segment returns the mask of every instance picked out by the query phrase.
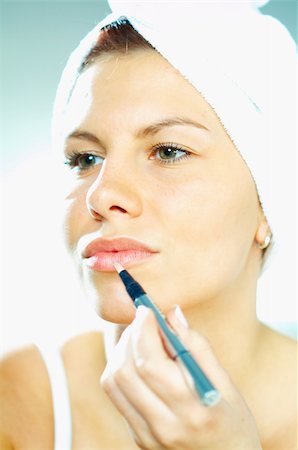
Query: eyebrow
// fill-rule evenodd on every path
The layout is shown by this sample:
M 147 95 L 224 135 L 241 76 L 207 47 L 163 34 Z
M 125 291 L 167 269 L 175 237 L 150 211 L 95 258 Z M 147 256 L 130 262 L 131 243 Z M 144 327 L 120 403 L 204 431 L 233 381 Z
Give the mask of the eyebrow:
M 152 124 L 140 130 L 136 135 L 138 138 L 145 137 L 149 135 L 153 135 L 157 133 L 163 129 L 168 127 L 180 125 L 184 125 L 191 126 L 196 128 L 203 129 L 209 131 L 209 129 L 205 126 L 199 123 L 187 118 L 179 117 L 175 117 L 173 118 L 165 119 L 158 122 Z
M 67 139 L 71 139 L 74 138 L 82 140 L 86 140 L 95 143 L 95 144 L 103 146 L 103 144 L 99 138 L 93 134 L 88 132 L 79 130 L 75 130 L 74 132 L 70 133 L 67 137 Z
M 143 128 L 138 131 L 135 136 L 138 138 L 143 138 L 149 135 L 154 135 L 163 129 L 174 126 L 181 125 L 191 126 L 196 128 L 205 130 L 209 131 L 209 129 L 203 125 L 190 119 L 181 117 L 173 117 L 175 118 L 170 118 L 159 121 Z M 86 140 L 94 143 L 103 147 L 104 147 L 103 143 L 98 137 L 93 134 L 89 132 L 78 129 L 74 131 L 67 136 L 67 139 L 71 139 L 74 138 L 82 140 Z

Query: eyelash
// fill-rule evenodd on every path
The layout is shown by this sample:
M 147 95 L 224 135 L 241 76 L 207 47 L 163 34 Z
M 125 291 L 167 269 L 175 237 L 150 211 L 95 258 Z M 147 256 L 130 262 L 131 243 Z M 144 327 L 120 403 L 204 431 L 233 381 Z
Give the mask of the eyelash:
M 179 145 L 174 143 L 157 143 L 151 151 L 149 159 L 153 159 L 158 162 L 161 166 L 163 166 L 171 164 L 175 164 L 190 157 L 191 153 Z M 73 151 L 70 155 L 66 156 L 66 161 L 63 163 L 67 165 L 72 169 L 78 167 L 79 162 L 79 158 L 88 156 L 92 156 L 102 158 L 98 155 L 96 155 L 90 152 L 82 153 L 77 151 Z M 174 151 L 179 151 L 185 154 L 175 159 L 162 160 L 161 158 L 152 158 L 152 154 L 155 156 L 159 151 L 165 149 L 170 149 Z M 85 168 L 79 168 L 80 173 L 87 171 L 93 166 Z
M 164 160 L 160 159 L 155 159 L 160 165 L 164 165 L 175 164 L 190 157 L 192 153 L 188 151 L 179 145 L 174 143 L 160 143 L 156 145 L 155 145 L 152 152 L 155 156 L 160 149 L 169 149 L 182 152 L 185 154 L 175 159 Z

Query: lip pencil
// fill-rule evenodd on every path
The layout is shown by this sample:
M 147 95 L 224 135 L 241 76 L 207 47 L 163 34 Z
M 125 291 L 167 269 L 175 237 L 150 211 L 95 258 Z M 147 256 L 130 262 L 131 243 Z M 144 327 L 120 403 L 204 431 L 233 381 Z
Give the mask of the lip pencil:
M 182 343 L 179 338 L 167 323 L 165 318 L 158 308 L 149 297 L 139 283 L 124 269 L 122 265 L 118 263 L 114 263 L 114 266 L 118 273 L 129 295 L 133 301 L 136 308 L 141 305 L 143 305 L 151 309 L 154 313 L 160 327 L 164 335 L 170 344 L 174 351 L 174 357 L 175 359 L 179 358 L 189 373 L 193 380 L 195 388 L 199 395 L 202 402 L 205 406 L 212 406 L 219 402 L 220 394 L 215 388 L 200 367 L 191 354 Z

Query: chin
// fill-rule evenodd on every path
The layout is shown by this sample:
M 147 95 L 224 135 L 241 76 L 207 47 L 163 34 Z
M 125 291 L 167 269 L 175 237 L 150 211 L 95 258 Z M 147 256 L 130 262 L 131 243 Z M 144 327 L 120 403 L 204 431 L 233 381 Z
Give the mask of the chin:
M 99 317 L 106 321 L 117 324 L 126 325 L 130 324 L 133 320 L 135 316 L 135 307 L 124 286 L 120 279 L 113 274 L 101 274 L 86 272 L 83 280 L 84 286 L 88 296 L 91 300 L 94 309 Z M 188 284 L 183 282 L 177 283 L 173 283 L 166 280 L 159 280 L 155 273 L 149 277 L 143 277 L 141 272 L 137 279 L 147 292 L 149 296 L 165 315 L 174 304 L 179 304 L 183 305 L 188 303 L 188 297 L 185 298 L 185 285 Z
M 135 316 L 135 308 L 132 301 L 120 284 L 118 288 L 108 289 L 103 289 L 102 285 L 100 289 L 96 286 L 86 289 L 88 296 L 97 315 L 102 319 L 109 322 L 117 324 L 126 325 L 130 324 L 133 320 Z
M 128 325 L 134 320 L 135 316 L 135 309 L 132 304 L 131 307 L 127 308 L 120 307 L 116 308 L 117 307 L 110 307 L 113 305 L 105 305 L 101 303 L 97 303 L 96 312 L 100 318 L 106 321 L 116 324 L 124 325 Z

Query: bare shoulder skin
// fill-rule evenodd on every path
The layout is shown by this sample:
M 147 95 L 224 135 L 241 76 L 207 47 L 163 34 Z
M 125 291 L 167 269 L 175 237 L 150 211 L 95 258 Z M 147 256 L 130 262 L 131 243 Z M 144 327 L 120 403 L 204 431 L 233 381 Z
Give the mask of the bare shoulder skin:
M 102 335 L 96 332 L 92 332 L 74 338 L 67 342 L 62 350 L 70 391 L 73 419 L 73 449 L 80 450 L 87 447 L 96 448 L 100 445 L 107 450 L 117 449 L 121 450 L 137 448 L 124 421 L 101 388 L 99 378 L 105 366 L 105 361 Z M 34 345 L 8 355 L 1 363 L 1 431 L 0 437 L 1 449 L 6 450 L 28 449 L 32 450 L 53 449 L 53 416 L 51 395 L 48 377 L 39 352 Z M 297 450 L 295 441 L 297 420 L 296 403 L 296 342 L 265 327 L 263 333 L 262 363 L 256 370 L 256 378 L 243 394 L 256 420 L 262 441 L 263 450 Z
M 44 450 L 51 449 L 53 445 L 53 416 L 51 402 L 51 396 L 47 373 L 39 353 L 35 345 L 10 354 L 4 358 L 1 364 L 1 438 L 3 442 L 1 449 L 27 449 L 36 450 L 43 448 Z
M 71 400 L 73 428 L 73 449 L 96 448 L 100 445 L 107 450 L 117 449 L 124 450 L 128 447 L 132 450 L 136 447 L 121 416 L 115 409 L 101 388 L 99 379 L 105 365 L 102 334 L 95 332 L 90 332 L 72 339 L 65 344 L 61 351 L 65 366 Z M 1 450 L 52 450 L 54 441 L 53 428 L 53 416 L 51 392 L 47 372 L 38 349 L 34 345 L 7 355 L 1 362 L 1 415 L 0 436 Z
M 251 396 L 253 405 L 253 413 L 263 437 L 263 446 L 265 450 L 296 450 L 297 444 L 297 342 L 292 339 L 264 326 L 263 350 L 260 353 L 263 359 L 262 368 L 256 375 L 255 389 Z

